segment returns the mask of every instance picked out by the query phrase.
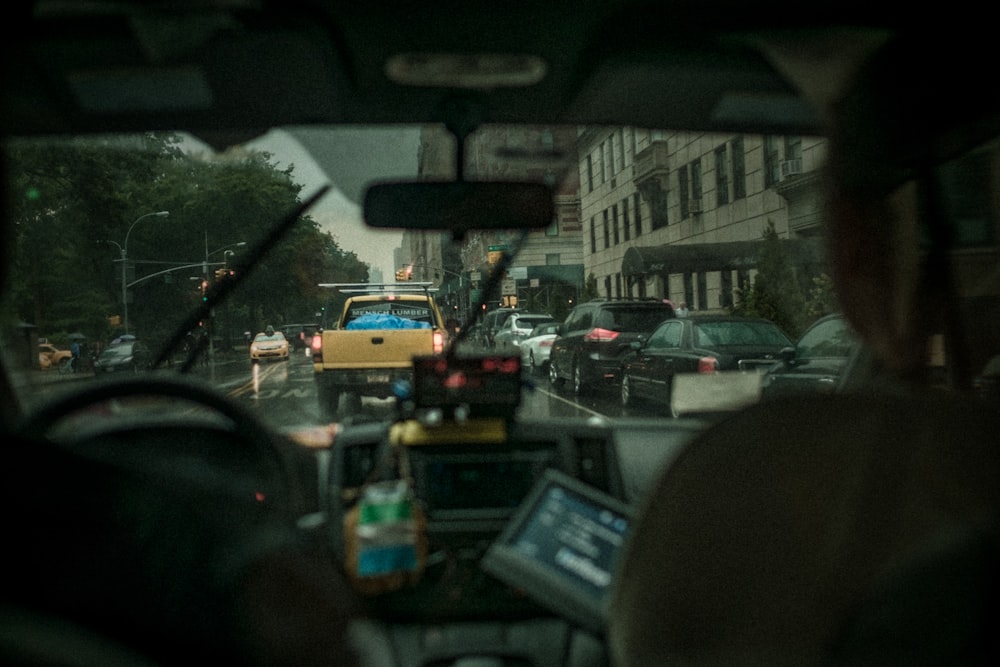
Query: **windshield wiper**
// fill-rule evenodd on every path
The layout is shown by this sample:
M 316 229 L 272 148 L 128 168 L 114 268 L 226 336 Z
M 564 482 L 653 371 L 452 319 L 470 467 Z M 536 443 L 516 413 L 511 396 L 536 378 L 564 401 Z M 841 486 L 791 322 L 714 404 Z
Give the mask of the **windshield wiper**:
M 215 307 L 221 303 L 261 262 L 303 215 L 313 207 L 331 188 L 332 184 L 327 184 L 302 202 L 279 221 L 275 227 L 235 264 L 236 271 L 225 276 L 211 285 L 206 292 L 204 300 L 181 324 L 164 345 L 152 365 L 154 369 L 163 366 L 182 345 L 187 333 L 196 328 L 199 322 L 207 320 Z M 179 370 L 182 374 L 188 372 L 195 364 L 199 350 L 196 346 L 189 350 L 185 359 Z
M 476 303 L 469 302 L 470 312 L 466 313 L 465 322 L 455 337 L 450 341 L 446 354 L 446 358 L 451 359 L 455 357 L 459 343 L 465 340 L 469 331 L 482 317 L 491 294 L 500 283 L 512 263 L 514 258 L 527 237 L 529 230 L 521 230 L 519 237 L 513 243 L 513 250 L 508 249 L 502 252 L 498 261 L 484 283 L 480 298 Z

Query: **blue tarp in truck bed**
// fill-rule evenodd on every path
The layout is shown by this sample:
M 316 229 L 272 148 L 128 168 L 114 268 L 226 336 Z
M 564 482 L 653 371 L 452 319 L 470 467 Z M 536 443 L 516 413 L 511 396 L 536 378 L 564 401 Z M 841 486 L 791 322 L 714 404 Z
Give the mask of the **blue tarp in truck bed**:
M 381 314 L 367 313 L 349 322 L 345 328 L 349 330 L 399 329 L 427 329 L 431 328 L 429 323 L 416 321 L 389 314 Z

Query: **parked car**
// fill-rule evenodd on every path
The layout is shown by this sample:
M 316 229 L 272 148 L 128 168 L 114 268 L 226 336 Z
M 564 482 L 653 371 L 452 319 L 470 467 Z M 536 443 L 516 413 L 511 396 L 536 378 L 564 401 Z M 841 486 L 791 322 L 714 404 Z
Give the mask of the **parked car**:
M 255 364 L 264 361 L 288 361 L 290 352 L 289 341 L 281 331 L 270 330 L 256 334 L 249 348 L 250 361 Z
M 761 398 L 768 399 L 776 396 L 800 393 L 815 393 L 828 394 L 836 391 L 852 355 L 859 351 L 858 339 L 844 318 L 838 314 L 831 314 L 818 319 L 805 330 L 797 342 L 780 353 L 778 362 L 762 377 Z
M 673 306 L 658 299 L 595 299 L 576 305 L 560 327 L 550 352 L 549 377 L 552 384 L 558 386 L 570 379 L 573 394 L 579 394 L 599 386 L 617 386 L 624 357 L 632 352 L 631 344 L 650 334 L 663 320 L 675 317 Z
M 63 350 L 50 343 L 40 343 L 38 356 L 39 362 L 39 366 L 43 371 L 52 368 L 57 368 L 63 361 L 71 358 L 73 353 L 69 350 Z
M 148 370 L 152 359 L 151 351 L 145 344 L 137 340 L 132 339 L 112 344 L 102 350 L 94 363 L 94 372 L 100 374 L 130 372 L 138 372 Z
M 792 344 L 791 339 L 772 321 L 760 318 L 703 315 L 676 318 L 662 322 L 646 340 L 630 343 L 633 353 L 624 361 L 621 372 L 620 398 L 623 406 L 628 406 L 638 401 L 647 401 L 673 407 L 674 382 L 678 375 L 716 373 L 722 371 L 743 371 L 757 374 L 775 365 L 781 351 Z
M 500 331 L 507 319 L 513 314 L 523 312 L 515 308 L 507 307 L 502 307 L 485 313 L 481 321 L 482 325 L 479 335 L 482 346 L 486 348 L 492 348 L 496 347 L 495 335 Z
M 522 340 L 519 346 L 521 353 L 523 366 L 531 373 L 547 372 L 552 344 L 558 334 L 559 323 L 554 320 L 549 322 L 545 322 L 534 327 L 527 337 Z
M 523 312 L 515 312 L 506 318 L 494 335 L 494 347 L 501 351 L 511 351 L 518 347 L 524 339 L 526 339 L 535 327 L 541 324 L 556 321 L 551 315 Z

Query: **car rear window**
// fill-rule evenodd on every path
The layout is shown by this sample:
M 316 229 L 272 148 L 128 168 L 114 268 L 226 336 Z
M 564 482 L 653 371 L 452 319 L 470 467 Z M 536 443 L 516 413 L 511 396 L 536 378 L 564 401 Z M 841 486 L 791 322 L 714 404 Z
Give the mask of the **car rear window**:
M 736 346 L 791 346 L 791 341 L 775 326 L 767 323 L 757 322 L 704 322 L 696 325 L 696 344 L 700 346 L 715 346 L 719 347 Z
M 392 316 L 432 326 L 433 320 L 429 306 L 424 302 L 382 301 L 384 302 L 359 302 L 352 304 L 349 308 L 345 322 L 345 326 L 363 316 L 371 316 L 375 315 Z
M 613 306 L 603 309 L 599 312 L 595 322 L 595 327 L 616 331 L 645 332 L 652 331 L 660 322 L 674 315 L 673 310 L 670 306 L 664 304 L 663 306 L 637 306 L 633 305 Z

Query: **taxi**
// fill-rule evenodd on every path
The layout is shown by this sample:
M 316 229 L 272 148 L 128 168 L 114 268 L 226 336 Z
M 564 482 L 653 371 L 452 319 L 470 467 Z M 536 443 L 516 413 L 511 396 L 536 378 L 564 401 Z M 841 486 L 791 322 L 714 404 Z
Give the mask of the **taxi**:
M 250 346 L 249 352 L 251 364 L 255 364 L 264 361 L 287 361 L 289 357 L 289 342 L 283 333 L 269 328 L 267 331 L 256 334 Z

